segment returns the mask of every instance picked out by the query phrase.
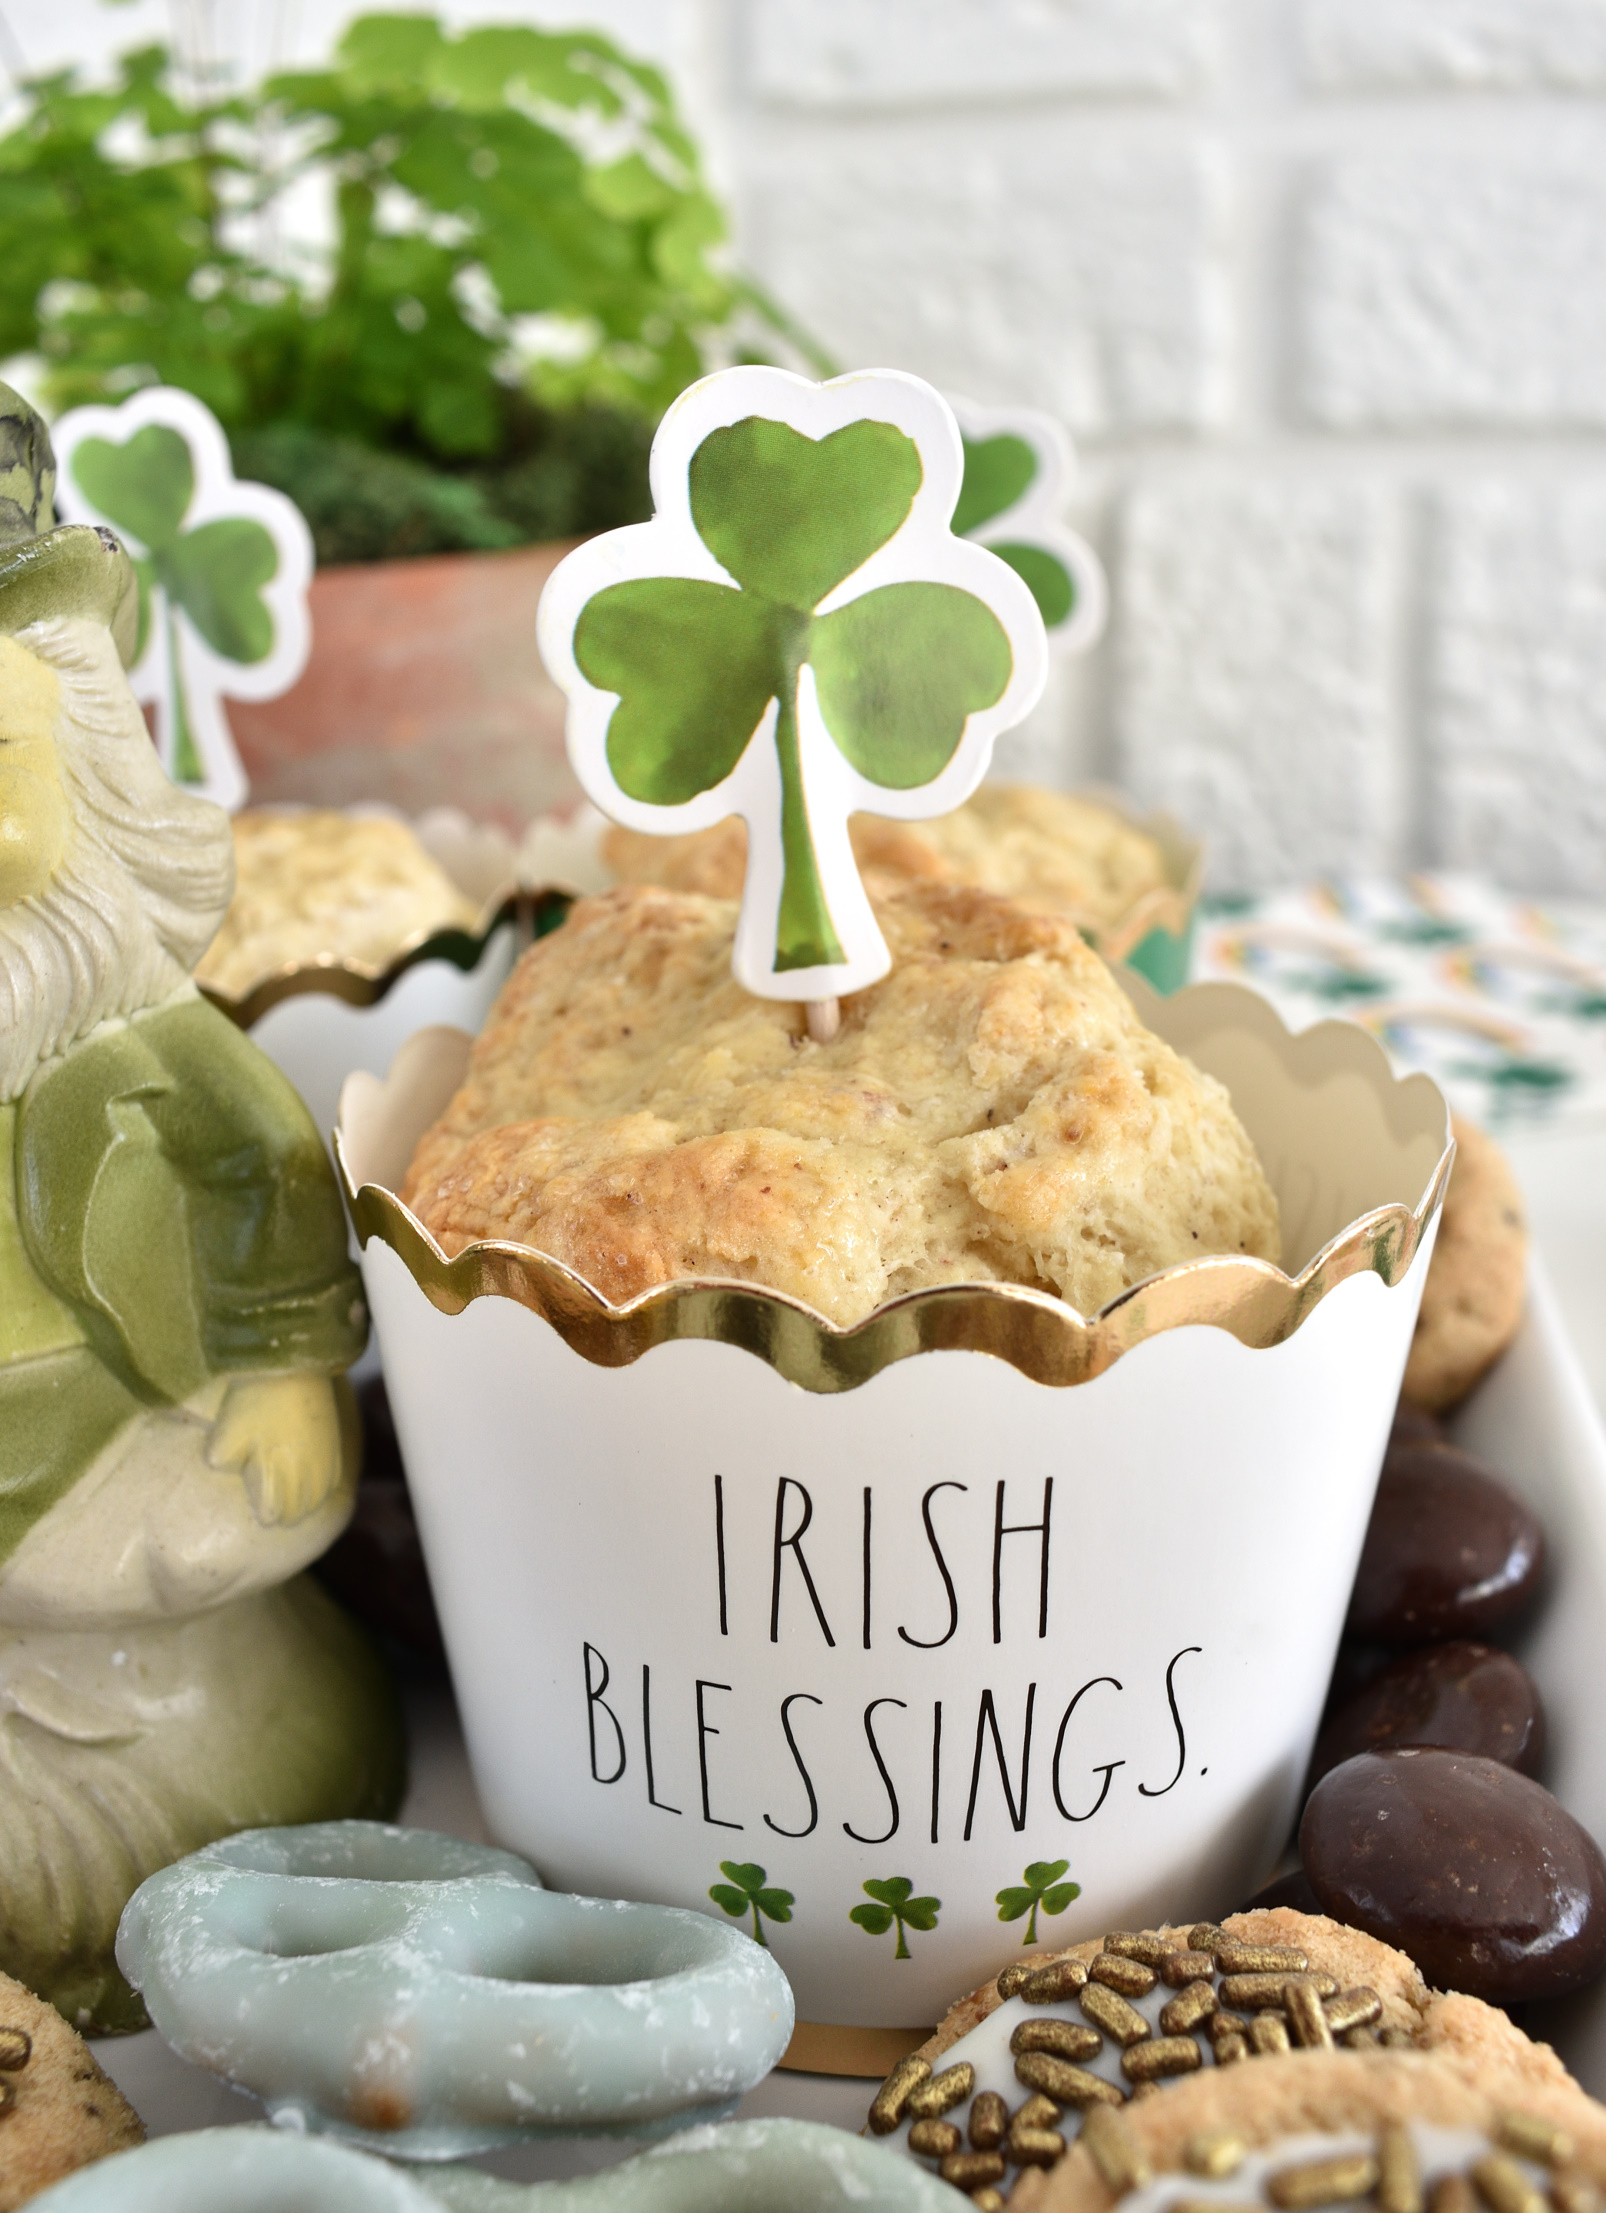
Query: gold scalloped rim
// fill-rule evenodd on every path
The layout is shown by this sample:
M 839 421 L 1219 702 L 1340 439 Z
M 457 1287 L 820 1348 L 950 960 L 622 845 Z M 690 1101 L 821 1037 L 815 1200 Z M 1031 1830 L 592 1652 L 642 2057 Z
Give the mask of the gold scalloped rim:
M 1062 1388 L 1090 1381 L 1142 1341 L 1183 1326 L 1221 1327 L 1252 1350 L 1285 1342 L 1337 1284 L 1359 1273 L 1374 1272 L 1391 1288 L 1403 1279 L 1443 1198 L 1456 1149 L 1450 1140 L 1418 1205 L 1390 1204 L 1359 1217 L 1323 1246 L 1296 1278 L 1258 1258 L 1214 1256 L 1179 1264 L 1126 1291 L 1088 1320 L 1050 1293 L 1010 1284 L 948 1285 L 909 1293 L 850 1328 L 840 1328 L 790 1296 L 747 1283 L 702 1279 L 659 1286 L 615 1307 L 569 1267 L 525 1245 L 491 1240 L 476 1242 L 451 1259 L 397 1194 L 376 1183 L 354 1186 L 338 1129 L 333 1153 L 360 1243 L 376 1238 L 396 1252 L 433 1306 L 454 1315 L 480 1296 L 508 1297 L 544 1318 L 574 1351 L 598 1367 L 623 1367 L 671 1339 L 708 1339 L 736 1345 L 763 1359 L 788 1381 L 816 1393 L 854 1390 L 895 1362 L 935 1349 L 992 1353 L 1037 1383 Z
M 512 921 L 525 943 L 534 932 L 533 917 L 541 896 L 517 891 L 502 893 L 486 904 L 473 928 L 446 927 L 415 933 L 382 965 L 333 955 L 287 964 L 260 979 L 238 998 L 199 982 L 203 996 L 244 1030 L 250 1030 L 270 1009 L 288 999 L 312 993 L 335 997 L 356 1009 L 379 1004 L 411 967 L 439 958 L 469 974 L 478 966 L 497 930 Z

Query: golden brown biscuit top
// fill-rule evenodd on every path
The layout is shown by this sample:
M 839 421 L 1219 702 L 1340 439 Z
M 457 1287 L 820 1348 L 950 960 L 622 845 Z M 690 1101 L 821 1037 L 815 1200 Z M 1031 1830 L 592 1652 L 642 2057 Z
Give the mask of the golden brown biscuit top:
M 241 998 L 261 980 L 291 965 L 331 958 L 381 970 L 403 951 L 442 927 L 473 928 L 479 914 L 421 843 L 411 825 L 392 817 L 351 815 L 337 810 L 278 811 L 246 811 L 234 818 L 236 889 L 223 923 L 196 971 L 198 982 L 230 998 Z
M 1096 933 L 1118 921 L 1146 894 L 1167 884 L 1164 856 L 1155 840 L 1097 801 L 1029 785 L 983 784 L 961 808 L 943 817 L 908 824 L 863 814 L 851 817 L 850 834 L 860 868 L 871 873 L 879 888 L 926 878 L 973 886 L 1074 920 Z M 706 831 L 668 839 L 613 828 L 603 842 L 604 858 L 620 879 L 735 899 L 742 891 L 747 845 L 745 824 L 734 816 Z
M 1072 925 L 972 890 L 931 884 L 908 887 L 877 905 L 895 965 L 886 980 L 844 1001 L 842 1029 L 828 1045 L 808 1039 L 799 1007 L 750 997 L 729 974 L 735 905 L 649 887 L 628 887 L 577 904 L 565 925 L 526 953 L 496 1003 L 457 1097 L 419 1145 L 401 1193 L 451 1255 L 479 1238 L 514 1240 L 562 1260 L 616 1304 L 664 1282 L 706 1276 L 767 1284 L 845 1326 L 900 1294 L 940 1283 L 1011 1282 L 1053 1291 L 1087 1314 L 1157 1270 L 1207 1253 L 1279 1257 L 1276 1201 L 1225 1091 L 1152 1034 Z

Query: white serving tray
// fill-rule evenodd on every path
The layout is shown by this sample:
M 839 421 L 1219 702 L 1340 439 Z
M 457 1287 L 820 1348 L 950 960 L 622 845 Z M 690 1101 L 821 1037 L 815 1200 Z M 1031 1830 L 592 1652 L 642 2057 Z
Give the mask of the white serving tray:
M 1532 1503 L 1545 1523 L 1550 1549 L 1546 1595 L 1535 1625 L 1515 1647 L 1541 1687 L 1550 1727 L 1545 1781 L 1599 1839 L 1606 1835 L 1606 1437 L 1544 1271 L 1536 1263 L 1531 1274 L 1527 1316 L 1516 1342 L 1457 1417 L 1454 1435 Z M 96 2055 L 138 2110 L 151 2136 L 260 2119 L 260 2107 L 177 2058 L 151 2030 L 135 2037 L 97 2041 Z M 449 1693 L 424 1689 L 408 1699 L 413 1777 L 403 1820 L 483 1841 L 486 1835 Z M 872 2087 L 859 2081 L 777 2072 L 742 2102 L 742 2115 L 783 2114 L 859 2129 Z M 1590 2093 L 1606 2098 L 1606 1986 L 1605 1981 L 1591 1991 L 1530 2017 L 1529 2032 L 1548 2037 Z M 534 2180 L 587 2172 L 614 2162 L 628 2148 L 615 2143 L 534 2145 L 475 2163 L 511 2179 Z M 1008 1932 L 1000 1930 L 1000 1959 L 1008 1951 Z

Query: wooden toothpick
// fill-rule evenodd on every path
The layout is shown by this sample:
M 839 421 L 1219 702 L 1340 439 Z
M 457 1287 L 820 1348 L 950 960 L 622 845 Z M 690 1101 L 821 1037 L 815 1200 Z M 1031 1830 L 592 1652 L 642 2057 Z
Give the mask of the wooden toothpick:
M 823 1044 L 829 1043 L 839 1031 L 841 1021 L 840 1000 L 836 996 L 803 1003 L 808 1033 L 813 1042 Z

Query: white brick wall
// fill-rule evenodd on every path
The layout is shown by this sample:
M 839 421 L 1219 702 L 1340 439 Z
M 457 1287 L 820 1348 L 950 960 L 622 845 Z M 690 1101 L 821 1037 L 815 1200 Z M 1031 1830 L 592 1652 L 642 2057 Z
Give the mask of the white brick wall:
M 1086 665 L 1064 674 L 999 765 L 1040 775 L 1113 777 L 1190 814 L 1213 839 L 1219 883 L 1265 881 L 1315 867 L 1442 861 L 1494 870 L 1515 886 L 1606 894 L 1606 0 L 443 0 L 451 19 L 592 17 L 674 70 L 736 212 L 745 258 L 847 364 L 894 361 L 982 401 L 1050 404 L 1077 432 L 1085 464 L 1076 517 L 1107 553 L 1116 609 L 1110 637 Z M 40 68 L 161 33 L 162 0 L 10 12 Z M 220 20 L 291 22 L 310 55 L 359 0 L 267 11 L 219 0 Z
M 1468 484 L 1437 501 L 1431 574 L 1425 726 L 1433 793 L 1445 858 L 1455 866 L 1490 868 L 1516 885 L 1566 884 L 1599 890 L 1606 851 L 1606 778 L 1602 772 L 1603 703 L 1606 699 L 1606 469 L 1588 481 L 1526 485 L 1496 480 Z

